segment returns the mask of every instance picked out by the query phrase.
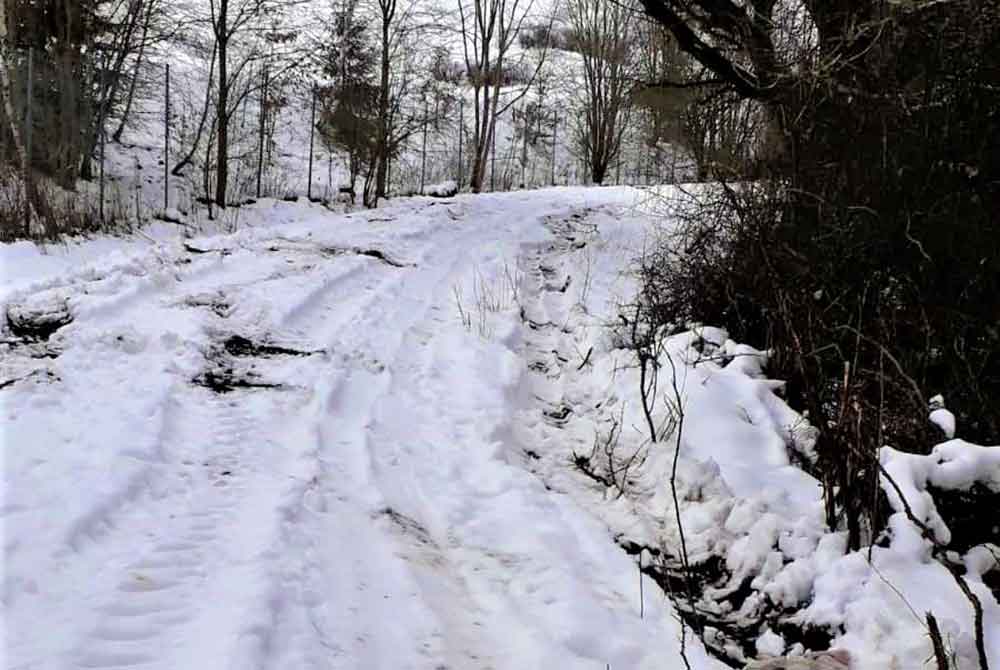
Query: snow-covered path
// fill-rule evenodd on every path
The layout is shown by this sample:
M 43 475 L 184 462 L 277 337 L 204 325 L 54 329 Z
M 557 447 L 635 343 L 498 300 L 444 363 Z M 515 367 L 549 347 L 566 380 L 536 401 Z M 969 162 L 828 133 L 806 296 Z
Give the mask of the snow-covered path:
M 512 423 L 545 409 L 530 391 L 524 305 L 543 304 L 537 267 L 559 251 L 547 222 L 585 218 L 588 206 L 618 213 L 635 198 L 624 191 L 562 190 L 441 201 L 416 200 L 376 212 L 337 217 L 300 205 L 262 203 L 268 223 L 231 235 L 100 255 L 74 267 L 8 284 L 0 299 L 28 320 L 69 312 L 74 319 L 45 342 L 14 348 L 2 363 L 5 470 L 3 489 L 5 668 L 39 668 L 595 668 L 680 667 L 678 628 L 668 607 L 649 582 L 641 619 L 636 564 L 617 547 L 607 527 L 523 467 L 525 446 Z

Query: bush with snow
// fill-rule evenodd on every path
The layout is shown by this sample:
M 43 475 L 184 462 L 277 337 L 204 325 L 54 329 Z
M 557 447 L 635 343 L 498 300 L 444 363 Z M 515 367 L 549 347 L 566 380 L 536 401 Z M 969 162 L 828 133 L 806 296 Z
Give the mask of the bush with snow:
M 457 183 L 451 179 L 440 183 L 426 186 L 423 190 L 423 194 L 427 196 L 442 198 L 446 198 L 455 196 L 459 190 Z
M 642 500 L 663 528 L 659 547 L 668 556 L 663 569 L 684 580 L 681 532 L 695 579 L 695 603 L 688 603 L 685 592 L 673 592 L 694 630 L 714 631 L 705 642 L 734 660 L 822 650 L 827 645 L 851 651 L 851 668 L 920 668 L 931 652 L 923 614 L 933 612 L 941 625 L 947 647 L 960 668 L 978 668 L 975 611 L 955 579 L 961 579 L 980 602 L 986 627 L 984 641 L 987 657 L 1000 664 L 999 552 L 988 524 L 983 524 L 981 541 L 953 545 L 948 515 L 938 509 L 934 498 L 949 492 L 1000 492 L 1000 447 L 985 447 L 954 439 L 941 443 L 926 455 L 909 454 L 886 445 L 878 457 L 883 471 L 878 490 L 864 492 L 887 501 L 892 511 L 884 532 L 859 549 L 850 549 L 844 528 L 827 526 L 821 482 L 800 468 L 815 469 L 818 429 L 777 395 L 784 385 L 764 376 L 769 354 L 732 341 L 724 330 L 697 326 L 671 336 L 659 335 L 648 348 L 657 355 L 657 392 L 653 420 L 659 426 L 682 410 L 683 430 L 661 435 L 635 478 L 650 488 L 633 487 L 634 498 Z M 638 399 L 639 373 L 635 370 L 619 379 L 620 391 Z M 670 489 L 673 451 L 680 448 L 675 483 L 680 509 L 676 515 Z M 624 422 L 642 426 L 642 415 L 635 409 Z M 815 658 L 800 667 L 820 668 L 823 662 Z

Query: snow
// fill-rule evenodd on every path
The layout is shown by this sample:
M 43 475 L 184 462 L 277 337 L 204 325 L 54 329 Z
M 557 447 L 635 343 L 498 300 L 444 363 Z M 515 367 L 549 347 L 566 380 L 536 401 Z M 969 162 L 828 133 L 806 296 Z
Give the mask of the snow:
M 848 552 L 846 534 L 826 528 L 821 484 L 799 467 L 816 459 L 817 430 L 782 399 L 783 383 L 766 377 L 769 354 L 702 323 L 660 337 L 652 441 L 638 394 L 639 370 L 616 325 L 636 293 L 636 278 L 626 270 L 663 223 L 645 194 L 628 188 L 561 188 L 519 193 L 397 200 L 376 211 L 337 214 L 313 203 L 264 199 L 240 210 L 236 232 L 155 224 L 139 234 L 41 247 L 27 242 L 0 246 L 0 308 L 14 320 L 55 324 L 48 340 L 25 342 L 8 327 L 0 336 L 0 410 L 4 419 L 2 489 L 4 663 L 6 667 L 570 668 L 681 668 L 681 630 L 674 607 L 645 570 L 680 551 L 680 517 L 690 561 L 699 566 L 719 557 L 726 572 L 700 603 L 725 621 L 759 625 L 748 642 L 762 660 L 787 653 L 804 668 L 922 668 L 931 651 L 922 616 L 932 610 L 961 669 L 977 667 L 971 607 L 886 478 L 881 483 L 894 512 L 879 546 Z M 951 535 L 935 505 L 931 489 L 1000 489 L 1000 449 L 949 439 L 922 456 L 883 447 L 879 460 L 935 543 L 947 543 Z M 954 557 L 983 607 L 988 660 L 1000 665 L 1000 606 L 983 578 L 997 569 L 998 547 L 983 544 Z M 769 618 L 776 609 L 785 623 L 830 631 L 833 653 L 813 654 Z M 723 668 L 687 628 L 683 645 L 693 670 Z M 705 632 L 708 643 L 741 658 L 741 649 L 718 630 Z M 746 585 L 751 594 L 738 602 L 726 599 Z M 675 458 L 678 511 L 670 490 Z M 583 460 L 597 479 L 571 464 Z
M 940 428 L 943 434 L 950 439 L 955 436 L 956 422 L 955 416 L 948 410 L 944 408 L 939 408 L 930 412 L 929 417 L 930 421 Z
M 782 655 L 785 649 L 785 641 L 781 636 L 769 630 L 767 630 L 759 637 L 755 644 L 757 651 L 760 655 L 774 656 L 775 657 Z
M 449 180 L 436 184 L 426 186 L 423 191 L 424 195 L 442 198 L 451 197 L 457 194 L 459 190 L 458 185 L 454 180 Z
M 929 420 L 939 428 L 947 439 L 951 439 L 955 437 L 956 421 L 954 414 L 945 408 L 943 395 L 936 395 L 929 400 L 930 409 Z
M 32 359 L 15 342 L 4 352 L 2 380 L 41 370 L 4 388 L 3 589 L 7 667 L 286 667 L 375 668 L 477 667 L 654 668 L 679 655 L 679 629 L 671 609 L 649 581 L 641 613 L 635 563 L 615 545 L 607 525 L 521 466 L 511 424 L 525 401 L 524 335 L 515 300 L 470 306 L 491 325 L 485 333 L 469 332 L 454 307 L 454 288 L 463 285 L 507 286 L 505 273 L 553 239 L 543 221 L 568 217 L 593 203 L 621 210 L 635 194 L 562 189 L 541 194 L 465 197 L 434 206 L 419 198 L 373 212 L 337 216 L 306 204 L 257 203 L 261 223 L 232 234 L 198 238 L 99 240 L 43 250 L 26 244 L 5 248 L 4 307 L 31 313 L 51 303 L 65 304 L 74 318 L 43 343 L 56 357 Z M 222 346 L 232 334 L 311 355 L 239 356 Z M 281 385 L 216 392 L 191 382 L 211 371 L 239 380 Z M 687 652 L 698 668 L 716 667 L 688 635 Z M 379 250 L 402 268 L 356 250 Z
M 1000 447 L 989 447 L 972 444 L 962 440 L 954 439 L 935 446 L 929 458 L 936 460 L 936 465 L 930 473 L 930 482 L 938 488 L 967 490 L 973 483 L 980 482 L 995 492 L 1000 492 Z

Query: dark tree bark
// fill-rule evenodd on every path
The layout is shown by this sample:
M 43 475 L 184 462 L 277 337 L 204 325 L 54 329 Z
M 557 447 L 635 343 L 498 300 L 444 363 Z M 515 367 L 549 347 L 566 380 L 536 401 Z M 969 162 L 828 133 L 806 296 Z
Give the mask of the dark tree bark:
M 219 0 L 218 13 L 213 16 L 219 78 L 216 111 L 217 135 L 215 202 L 221 208 L 226 209 L 229 171 L 228 166 L 229 138 L 229 99 L 230 85 L 228 67 L 228 48 L 231 35 L 229 24 L 229 0 Z M 213 13 L 216 5 L 213 1 Z
M 374 192 L 366 185 L 364 198 L 366 207 L 376 207 L 379 199 L 386 196 L 388 164 L 390 156 L 390 85 L 391 65 L 390 61 L 391 49 L 391 30 L 397 7 L 397 0 L 379 0 L 381 27 L 381 50 L 378 107 L 378 135 L 376 139 L 375 172 Z

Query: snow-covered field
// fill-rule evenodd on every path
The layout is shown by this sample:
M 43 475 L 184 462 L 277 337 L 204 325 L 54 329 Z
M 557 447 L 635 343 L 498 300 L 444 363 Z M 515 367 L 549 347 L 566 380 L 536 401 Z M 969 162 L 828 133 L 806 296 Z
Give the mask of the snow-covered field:
M 661 223 L 634 189 L 569 189 L 397 201 L 377 210 L 338 215 L 318 206 L 264 199 L 246 211 L 243 228 L 234 234 L 183 238 L 164 229 L 128 239 L 99 239 L 46 250 L 24 243 L 2 247 L 0 302 L 8 316 L 0 351 L 0 409 L 2 413 L 3 667 L 13 668 L 377 668 L 381 669 L 678 668 L 701 670 L 724 667 L 681 625 L 649 567 L 664 553 L 677 556 L 679 540 L 669 481 L 678 443 L 678 495 L 691 560 L 722 556 L 730 582 L 718 585 L 719 618 L 760 620 L 755 643 L 759 655 L 802 652 L 763 616 L 765 600 L 799 612 L 800 624 L 828 627 L 832 645 L 850 652 L 852 668 L 922 668 L 931 652 L 919 613 L 935 611 L 959 668 L 976 667 L 971 608 L 946 570 L 933 560 L 894 500 L 893 541 L 871 553 L 845 553 L 843 534 L 825 532 L 819 483 L 793 465 L 796 448 L 808 459 L 812 428 L 773 392 L 781 385 L 762 377 L 765 354 L 730 341 L 720 330 L 701 328 L 665 340 L 660 369 L 677 369 L 677 387 L 663 379 L 653 412 L 660 442 L 648 440 L 633 357 L 610 328 L 637 288 L 627 269 Z M 995 450 L 952 442 L 921 462 L 887 452 L 885 464 L 911 489 L 928 521 L 937 513 L 920 495 L 927 481 L 1000 485 Z M 988 659 L 1000 668 L 1000 607 L 980 577 L 992 568 L 988 548 L 968 557 L 967 583 L 982 601 Z M 752 581 L 755 592 L 734 609 L 725 588 Z M 675 442 L 671 397 L 685 409 L 682 439 Z M 594 478 L 619 477 L 626 495 Z M 615 468 L 632 452 L 640 455 L 625 471 Z

